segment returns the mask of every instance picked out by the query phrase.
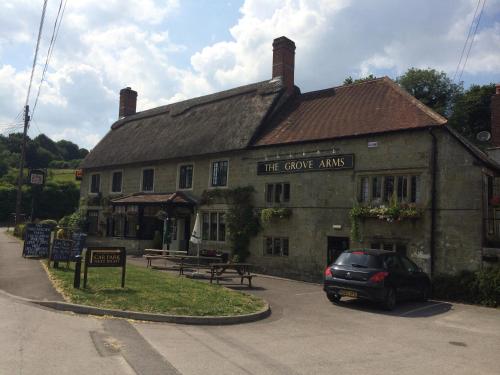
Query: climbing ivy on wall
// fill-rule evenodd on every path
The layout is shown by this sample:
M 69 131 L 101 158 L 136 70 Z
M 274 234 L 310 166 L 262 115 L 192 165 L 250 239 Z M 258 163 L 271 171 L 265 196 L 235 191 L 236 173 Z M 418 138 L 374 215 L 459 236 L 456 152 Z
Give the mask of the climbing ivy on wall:
M 249 256 L 249 246 L 251 238 L 257 235 L 260 230 L 259 218 L 255 210 L 253 203 L 253 194 L 256 190 L 251 186 L 241 187 L 233 189 L 217 189 L 204 191 L 201 198 L 200 204 L 209 205 L 221 201 L 221 200 L 230 205 L 229 210 L 225 216 L 229 239 L 233 255 L 236 255 L 239 261 L 243 261 Z

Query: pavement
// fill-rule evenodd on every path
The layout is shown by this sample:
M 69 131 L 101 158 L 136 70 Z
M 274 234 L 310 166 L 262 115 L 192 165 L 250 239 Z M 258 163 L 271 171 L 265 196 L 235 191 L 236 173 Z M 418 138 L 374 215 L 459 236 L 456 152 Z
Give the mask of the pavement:
M 389 374 L 487 374 L 498 375 L 500 366 L 500 310 L 476 306 L 437 301 L 400 303 L 393 312 L 386 312 L 367 302 L 348 299 L 336 306 L 326 299 L 320 285 L 258 275 L 253 284 L 253 288 L 223 282 L 226 286 L 263 297 L 271 304 L 272 316 L 258 322 L 229 326 L 195 326 L 110 319 L 56 312 L 31 305 L 0 293 L 0 374 L 34 374 L 85 373 L 92 372 L 100 374 L 195 374 L 238 375 L 350 373 Z M 17 287 L 2 274 L 1 289 L 7 284 L 11 289 L 30 294 L 47 288 L 38 289 L 28 280 L 18 276 L 16 281 L 32 286 L 31 288 Z M 0 230 L 0 273 L 9 267 L 3 264 L 5 259 L 11 259 L 11 266 L 28 267 L 25 262 L 18 263 L 5 255 L 4 245 L 10 245 Z M 145 260 L 130 258 L 128 262 L 145 265 Z M 12 276 L 16 277 L 16 270 L 10 270 Z
M 11 294 L 31 299 L 57 301 L 63 301 L 62 297 L 53 287 L 51 283 L 48 279 L 46 273 L 38 259 L 22 258 L 22 241 L 6 233 L 6 228 L 0 228 L 0 290 L 3 290 Z

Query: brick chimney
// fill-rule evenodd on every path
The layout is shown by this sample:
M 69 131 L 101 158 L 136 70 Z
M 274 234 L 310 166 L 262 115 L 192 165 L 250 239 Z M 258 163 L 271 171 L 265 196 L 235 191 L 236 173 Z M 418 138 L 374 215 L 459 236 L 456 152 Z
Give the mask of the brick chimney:
M 119 119 L 136 113 L 137 97 L 138 93 L 130 88 L 132 87 L 127 87 L 120 90 L 119 114 Z
M 496 147 L 500 147 L 500 82 L 496 86 L 496 93 L 492 96 L 491 101 L 490 107 L 491 111 L 491 133 L 492 137 L 491 140 L 492 144 Z
M 292 93 L 294 90 L 294 73 L 295 43 L 284 36 L 277 38 L 273 40 L 273 55 L 272 78 L 281 77 L 288 93 Z

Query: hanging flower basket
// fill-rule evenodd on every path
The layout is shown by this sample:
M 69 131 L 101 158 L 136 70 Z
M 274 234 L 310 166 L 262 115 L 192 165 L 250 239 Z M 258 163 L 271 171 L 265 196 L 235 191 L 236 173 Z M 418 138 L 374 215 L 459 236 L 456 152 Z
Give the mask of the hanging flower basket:
M 289 208 L 266 208 L 261 210 L 261 221 L 265 223 L 268 223 L 276 219 L 286 219 L 290 217 L 293 211 Z

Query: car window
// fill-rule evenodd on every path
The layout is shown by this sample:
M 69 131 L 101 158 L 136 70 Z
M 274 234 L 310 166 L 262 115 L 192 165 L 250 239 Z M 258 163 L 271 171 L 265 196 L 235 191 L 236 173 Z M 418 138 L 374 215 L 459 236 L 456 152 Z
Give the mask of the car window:
M 340 255 L 336 260 L 334 264 L 339 265 L 356 266 L 364 268 L 381 268 L 381 263 L 380 258 L 374 255 L 368 254 L 362 251 L 357 251 L 353 252 L 345 252 Z
M 411 261 L 407 258 L 403 256 L 400 258 L 403 265 L 407 271 L 412 272 L 417 272 L 418 270 L 418 266 L 417 266 Z
M 387 270 L 391 271 L 395 271 L 402 272 L 405 270 L 404 268 L 398 259 L 398 257 L 394 255 L 388 255 L 384 260 L 384 265 Z

